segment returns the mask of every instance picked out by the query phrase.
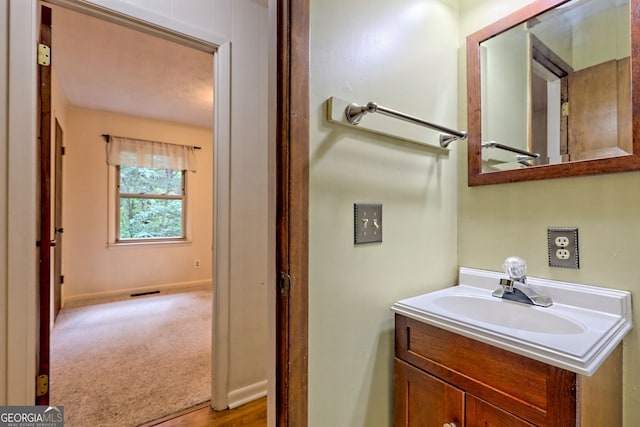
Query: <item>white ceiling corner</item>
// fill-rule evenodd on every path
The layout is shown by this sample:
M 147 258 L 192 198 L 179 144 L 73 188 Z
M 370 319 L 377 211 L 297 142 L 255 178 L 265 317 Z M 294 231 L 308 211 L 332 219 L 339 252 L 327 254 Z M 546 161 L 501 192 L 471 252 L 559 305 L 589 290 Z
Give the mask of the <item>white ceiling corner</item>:
M 70 105 L 114 112 L 202 127 L 211 128 L 213 121 L 213 55 L 183 45 L 63 8 L 54 6 L 52 32 L 52 63 L 66 97 Z

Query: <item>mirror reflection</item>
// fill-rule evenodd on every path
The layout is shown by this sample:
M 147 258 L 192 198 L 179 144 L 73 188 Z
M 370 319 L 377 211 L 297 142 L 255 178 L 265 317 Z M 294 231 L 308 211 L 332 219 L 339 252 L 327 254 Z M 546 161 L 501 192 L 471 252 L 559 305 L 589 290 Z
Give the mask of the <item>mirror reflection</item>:
M 630 8 L 628 0 L 573 0 L 480 43 L 480 61 L 482 113 L 482 171 L 487 172 L 632 154 L 631 64 Z

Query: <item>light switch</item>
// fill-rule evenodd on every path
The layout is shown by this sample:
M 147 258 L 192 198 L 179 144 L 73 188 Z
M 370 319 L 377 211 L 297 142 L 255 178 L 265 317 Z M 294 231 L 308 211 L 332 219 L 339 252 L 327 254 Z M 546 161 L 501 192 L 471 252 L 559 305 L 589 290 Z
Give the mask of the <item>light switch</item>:
M 373 243 L 378 243 L 382 242 L 382 204 L 370 204 L 356 203 L 354 206 L 354 244 Z

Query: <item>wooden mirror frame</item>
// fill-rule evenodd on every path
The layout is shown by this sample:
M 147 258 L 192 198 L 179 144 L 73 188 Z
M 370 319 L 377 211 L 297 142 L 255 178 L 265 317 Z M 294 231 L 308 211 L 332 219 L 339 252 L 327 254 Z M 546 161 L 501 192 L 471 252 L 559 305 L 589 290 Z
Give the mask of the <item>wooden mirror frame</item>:
M 476 32 L 467 37 L 467 92 L 468 120 L 468 185 L 472 186 L 588 175 L 629 171 L 640 169 L 640 4 L 640 0 L 630 0 L 631 52 L 631 69 L 633 153 L 628 155 L 613 157 L 569 162 L 560 164 L 545 165 L 502 171 L 482 172 L 481 93 L 480 52 L 480 43 L 570 0 L 538 0 Z

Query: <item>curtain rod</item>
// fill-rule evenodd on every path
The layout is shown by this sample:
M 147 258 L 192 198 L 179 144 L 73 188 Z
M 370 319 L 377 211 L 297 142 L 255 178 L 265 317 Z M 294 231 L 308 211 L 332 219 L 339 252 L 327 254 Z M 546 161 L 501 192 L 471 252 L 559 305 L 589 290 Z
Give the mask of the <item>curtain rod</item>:
M 381 106 L 374 102 L 369 102 L 368 104 L 361 106 L 357 104 L 353 103 L 347 106 L 345 110 L 345 115 L 348 121 L 353 125 L 358 125 L 362 117 L 368 113 L 378 113 L 436 130 L 442 132 L 440 136 L 440 144 L 444 149 L 453 141 L 467 139 L 467 133 L 463 131 L 458 131 L 439 125 L 431 123 L 416 117 Z
M 111 135 L 109 134 L 102 134 L 101 136 L 104 138 L 107 143 L 111 142 L 110 141 L 110 138 L 114 136 Z M 190 146 L 194 149 L 199 150 L 203 148 L 199 146 Z M 141 141 L 145 141 L 147 140 L 144 140 L 136 138 L 126 138 L 129 139 L 135 139 Z M 166 144 L 176 145 L 180 145 L 182 144 L 177 144 L 167 143 Z M 149 142 L 155 142 L 153 141 L 147 141 Z

